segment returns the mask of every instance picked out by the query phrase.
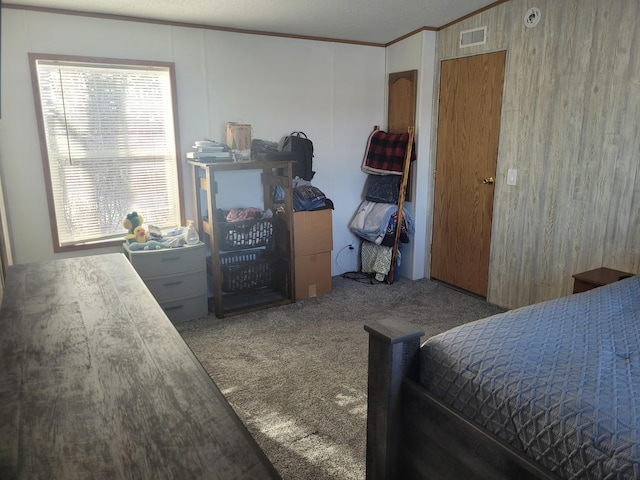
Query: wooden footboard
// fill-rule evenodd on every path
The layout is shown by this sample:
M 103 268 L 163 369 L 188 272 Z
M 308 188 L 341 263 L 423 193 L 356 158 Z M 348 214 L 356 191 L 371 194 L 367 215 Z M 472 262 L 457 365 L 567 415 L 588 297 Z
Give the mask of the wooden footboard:
M 398 445 L 400 437 L 401 412 L 400 397 L 401 384 L 404 378 L 417 379 L 417 360 L 421 337 L 425 331 L 413 331 L 394 321 L 382 321 L 373 327 L 364 325 L 365 330 L 369 332 L 368 404 L 366 470 L 368 480 L 389 479 L 398 478 Z
M 369 333 L 368 411 L 367 428 L 367 480 L 392 479 L 505 479 L 554 479 L 558 478 L 509 445 L 465 418 L 433 396 L 417 383 L 420 338 L 424 333 L 395 320 L 387 320 L 374 325 L 364 327 Z

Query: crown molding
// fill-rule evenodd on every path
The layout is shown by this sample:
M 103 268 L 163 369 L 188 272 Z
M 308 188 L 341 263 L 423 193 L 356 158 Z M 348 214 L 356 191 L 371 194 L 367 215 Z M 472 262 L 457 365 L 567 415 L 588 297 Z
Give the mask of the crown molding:
M 500 0 L 440 27 L 423 27 L 415 30 L 385 44 L 332 38 L 290 34 L 258 30 L 252 30 L 193 23 L 162 20 L 141 17 L 107 14 L 81 11 L 77 10 L 62 9 L 5 3 L 0 4 L 2 8 L 32 11 L 65 15 L 80 16 L 105 19 L 163 25 L 237 33 L 319 41 L 326 42 L 350 44 L 385 48 L 423 31 L 440 31 L 468 18 L 495 7 L 510 0 Z

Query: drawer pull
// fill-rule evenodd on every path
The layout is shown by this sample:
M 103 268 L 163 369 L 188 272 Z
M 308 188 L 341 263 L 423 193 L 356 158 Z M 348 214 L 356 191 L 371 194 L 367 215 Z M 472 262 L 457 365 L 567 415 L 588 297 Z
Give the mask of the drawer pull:
M 180 260 L 180 256 L 175 256 L 177 257 L 166 257 L 162 258 L 162 260 L 163 262 L 170 261 Z
M 166 310 L 164 311 L 176 310 L 184 307 L 182 306 L 184 305 L 177 305 L 175 306 L 167 307 L 163 308 Z
M 179 285 L 183 283 L 182 281 L 173 281 L 175 282 L 170 282 L 164 283 L 164 285 L 165 287 Z

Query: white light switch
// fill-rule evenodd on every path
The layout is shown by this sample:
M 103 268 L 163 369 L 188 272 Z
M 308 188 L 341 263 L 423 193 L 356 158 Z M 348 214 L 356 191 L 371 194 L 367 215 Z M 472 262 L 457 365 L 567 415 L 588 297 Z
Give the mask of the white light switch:
M 515 169 L 508 169 L 507 176 L 507 185 L 515 186 L 517 182 L 517 170 Z

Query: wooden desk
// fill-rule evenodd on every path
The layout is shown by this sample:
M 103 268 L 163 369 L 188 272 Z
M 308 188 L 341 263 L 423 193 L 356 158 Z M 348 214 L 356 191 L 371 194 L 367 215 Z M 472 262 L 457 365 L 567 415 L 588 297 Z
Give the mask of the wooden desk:
M 177 332 L 123 254 L 109 254 L 10 267 L 0 315 L 0 478 L 99 479 L 271 479 L 279 476 L 209 376 Z
M 573 294 L 590 290 L 594 288 L 612 283 L 629 276 L 632 276 L 633 274 L 604 267 L 576 274 L 573 275 L 574 281 L 574 285 Z

